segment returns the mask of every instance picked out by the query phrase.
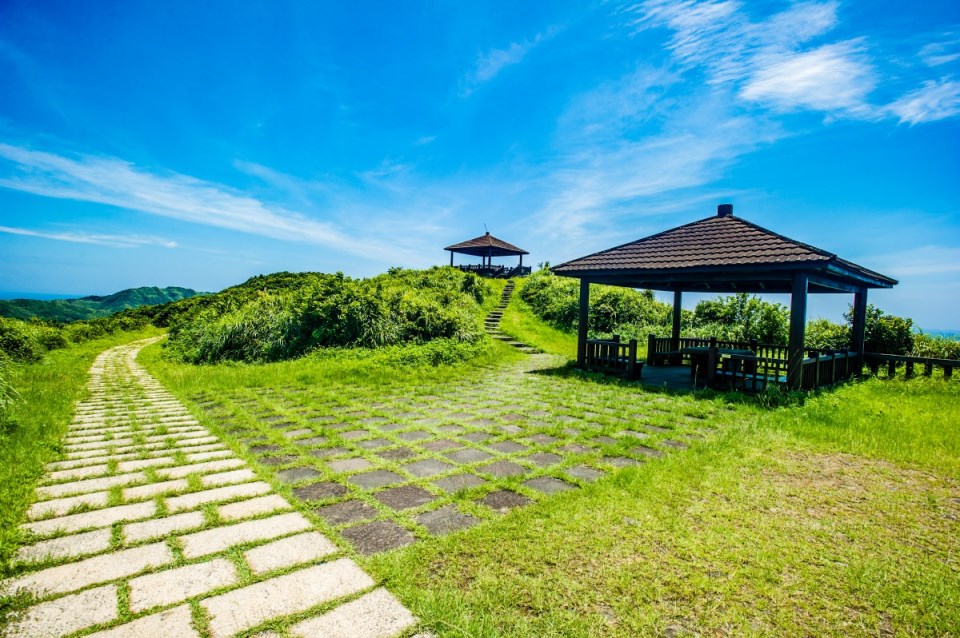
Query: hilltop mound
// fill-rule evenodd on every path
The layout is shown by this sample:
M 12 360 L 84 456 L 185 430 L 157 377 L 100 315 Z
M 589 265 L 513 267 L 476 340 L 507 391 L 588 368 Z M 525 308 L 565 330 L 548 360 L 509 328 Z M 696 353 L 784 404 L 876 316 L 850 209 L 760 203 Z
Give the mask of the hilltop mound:
M 73 299 L 44 301 L 27 299 L 0 300 L 0 316 L 24 320 L 35 318 L 62 323 L 106 317 L 124 310 L 145 306 L 158 305 L 181 300 L 204 294 L 191 289 L 179 287 L 141 287 L 121 291 L 107 296 L 89 296 Z
M 446 338 L 457 342 L 473 342 L 482 338 L 482 305 L 492 291 L 488 283 L 474 275 L 450 268 L 434 268 L 426 271 L 396 269 L 369 279 L 352 279 L 341 274 L 303 273 L 281 273 L 255 277 L 242 284 L 212 295 L 196 298 L 170 306 L 178 311 L 172 319 L 167 351 L 176 359 L 194 363 L 213 363 L 223 361 L 266 362 L 294 358 L 319 347 L 344 346 L 374 347 L 425 342 Z

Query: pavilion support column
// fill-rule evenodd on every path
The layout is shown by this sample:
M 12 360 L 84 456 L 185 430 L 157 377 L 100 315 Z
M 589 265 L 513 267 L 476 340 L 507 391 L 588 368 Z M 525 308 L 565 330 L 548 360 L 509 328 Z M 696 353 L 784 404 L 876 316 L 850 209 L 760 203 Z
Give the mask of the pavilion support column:
M 454 264 L 454 254 L 452 250 L 450 253 L 450 266 L 452 267 Z
M 577 366 L 582 369 L 586 364 L 587 339 L 588 331 L 589 297 L 589 288 L 590 284 L 587 279 L 583 278 L 580 281 L 578 337 Z
M 854 367 L 857 376 L 861 375 L 864 363 L 864 352 L 867 304 L 867 288 L 861 287 L 854 295 L 853 314 L 851 338 L 851 350 L 858 352 L 857 361 Z
M 678 290 L 674 292 L 672 322 L 671 345 L 671 350 L 675 352 L 680 351 L 680 336 L 681 326 L 682 304 L 682 292 Z M 680 360 L 672 362 L 675 365 L 680 365 Z
M 808 287 L 809 279 L 807 273 L 799 273 L 794 276 L 791 296 L 790 323 L 788 349 L 787 381 L 789 389 L 801 389 L 802 381 L 802 364 L 804 357 L 805 328 L 806 324 Z

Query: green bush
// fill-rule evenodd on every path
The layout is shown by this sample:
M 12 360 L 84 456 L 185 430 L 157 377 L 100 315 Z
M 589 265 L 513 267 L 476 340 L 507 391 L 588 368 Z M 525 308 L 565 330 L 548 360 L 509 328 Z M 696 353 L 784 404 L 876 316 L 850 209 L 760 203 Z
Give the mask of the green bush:
M 913 348 L 910 354 L 914 356 L 934 358 L 960 360 L 960 338 L 954 338 L 935 336 L 922 333 L 914 334 Z
M 174 320 L 166 348 L 172 356 L 183 361 L 198 363 L 225 361 L 267 362 L 295 358 L 320 347 L 358 347 L 375 348 L 407 343 L 421 344 L 437 339 L 472 342 L 482 338 L 482 304 L 491 294 L 490 285 L 474 275 L 450 268 L 435 268 L 425 271 L 395 269 L 371 279 L 355 280 L 338 274 L 303 273 L 297 275 L 286 273 L 254 278 L 243 284 L 214 295 L 189 300 L 192 308 Z
M 914 344 L 913 323 L 912 319 L 889 315 L 869 303 L 866 310 L 866 318 L 864 351 L 878 353 L 900 355 L 906 355 L 911 353 Z M 852 322 L 852 310 L 844 315 L 848 322 Z
M 0 352 L 8 358 L 17 361 L 38 361 L 46 351 L 43 343 L 46 339 L 43 330 L 39 330 L 35 324 L 14 319 L 0 318 Z
M 753 295 L 741 293 L 735 295 L 720 297 L 714 300 L 703 300 L 698 303 L 694 311 L 693 328 L 709 327 L 718 338 L 745 341 L 753 339 L 766 344 L 786 344 L 789 330 L 789 309 L 782 304 L 766 302 Z
M 807 323 L 805 338 L 805 347 L 826 350 L 838 350 L 850 347 L 850 326 L 835 323 L 825 319 L 817 319 Z

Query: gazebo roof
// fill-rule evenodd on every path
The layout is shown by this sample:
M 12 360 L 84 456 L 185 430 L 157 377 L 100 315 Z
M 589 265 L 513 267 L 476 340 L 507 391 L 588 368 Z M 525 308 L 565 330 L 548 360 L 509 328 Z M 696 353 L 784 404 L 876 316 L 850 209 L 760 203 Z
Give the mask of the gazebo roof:
M 446 247 L 445 250 L 457 253 L 478 256 L 512 256 L 529 254 L 527 251 L 495 237 L 488 232 L 486 234 L 475 238 Z
M 733 215 L 731 205 L 720 205 L 717 215 L 561 264 L 551 269 L 559 275 L 588 279 L 592 282 L 651 289 L 714 292 L 790 292 L 794 273 L 801 272 L 810 274 L 810 292 L 848 292 L 860 288 L 891 288 L 898 281 L 843 259 L 832 253 L 778 234 Z

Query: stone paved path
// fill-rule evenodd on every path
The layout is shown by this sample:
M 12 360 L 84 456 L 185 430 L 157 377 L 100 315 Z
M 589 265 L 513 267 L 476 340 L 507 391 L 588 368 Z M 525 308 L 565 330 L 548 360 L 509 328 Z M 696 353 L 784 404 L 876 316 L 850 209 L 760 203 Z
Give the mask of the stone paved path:
M 28 592 L 36 602 L 7 628 L 12 637 L 53 638 L 75 634 L 100 638 L 199 637 L 223 638 L 262 629 L 256 636 L 280 636 L 273 628 L 292 636 L 389 637 L 409 634 L 417 622 L 410 612 L 289 504 L 216 437 L 198 423 L 182 405 L 134 361 L 146 341 L 110 349 L 98 357 L 90 372 L 89 397 L 79 404 L 65 442 L 66 458 L 50 464 L 24 527 L 36 540 L 20 549 L 17 559 L 26 569 L 4 584 L 8 593 Z

